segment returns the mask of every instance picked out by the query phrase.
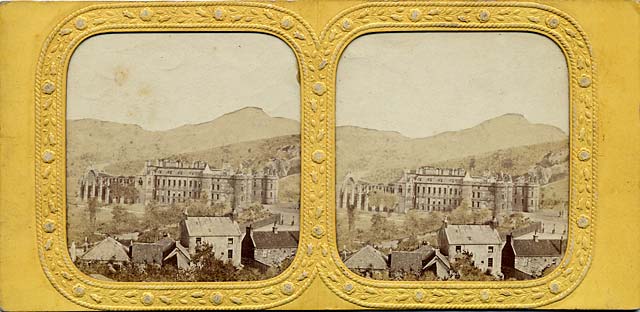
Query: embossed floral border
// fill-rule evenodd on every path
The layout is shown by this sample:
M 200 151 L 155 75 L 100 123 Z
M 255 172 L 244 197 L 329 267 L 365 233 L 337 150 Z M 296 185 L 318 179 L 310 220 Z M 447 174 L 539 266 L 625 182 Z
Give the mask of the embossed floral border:
M 295 299 L 319 275 L 326 285 L 343 299 L 367 307 L 390 308 L 498 308 L 539 306 L 562 298 L 575 288 L 584 275 L 591 260 L 596 199 L 596 106 L 594 66 L 589 44 L 584 33 L 570 17 L 555 9 L 531 3 L 457 2 L 388 2 L 359 5 L 338 14 L 317 37 L 309 25 L 293 12 L 270 4 L 242 2 L 184 3 L 125 3 L 91 6 L 71 14 L 57 25 L 45 41 L 39 60 L 35 83 L 36 129 L 36 204 L 38 248 L 43 270 L 55 288 L 72 301 L 89 308 L 106 309 L 248 309 L 275 307 Z M 283 274 L 268 280 L 253 282 L 204 283 L 125 283 L 100 281 L 84 275 L 72 263 L 66 251 L 65 119 L 66 71 L 71 54 L 80 42 L 93 35 L 112 32 L 159 32 L 164 31 L 242 31 L 266 33 L 279 37 L 295 51 L 301 75 L 301 135 L 302 155 L 301 237 L 298 252 L 292 264 Z M 442 31 L 524 31 L 540 33 L 552 39 L 561 47 L 567 58 L 570 76 L 571 134 L 571 201 L 569 217 L 569 247 L 560 267 L 544 278 L 531 281 L 506 282 L 387 282 L 365 279 L 349 271 L 340 260 L 335 243 L 335 145 L 335 77 L 338 58 L 349 42 L 366 33 L 397 31 Z
M 106 282 L 89 277 L 78 270 L 72 262 L 67 252 L 66 233 L 65 137 L 66 81 L 68 63 L 75 48 L 84 40 L 97 34 L 120 32 L 160 32 L 179 31 L 200 32 L 231 31 L 257 32 L 273 35 L 284 41 L 295 53 L 301 75 L 301 97 L 307 101 L 302 103 L 301 116 L 302 157 L 309 160 L 302 163 L 302 184 L 317 189 L 327 189 L 326 179 L 317 178 L 327 173 L 322 169 L 323 153 L 312 151 L 326 149 L 328 141 L 314 133 L 315 141 L 308 140 L 317 124 L 313 121 L 324 110 L 309 102 L 324 103 L 321 99 L 325 91 L 322 75 L 314 65 L 319 43 L 310 26 L 295 13 L 271 4 L 231 2 L 212 2 L 208 3 L 126 3 L 91 6 L 74 13 L 58 24 L 45 41 L 39 59 L 35 83 L 36 141 L 36 205 L 38 248 L 43 270 L 55 288 L 70 300 L 86 307 L 100 309 L 210 309 L 214 308 L 243 309 L 267 308 L 283 304 L 296 298 L 311 282 L 317 274 L 315 263 L 320 245 L 327 244 L 322 240 L 324 232 L 321 227 L 312 232 L 317 217 L 307 209 L 315 199 L 313 192 L 303 192 L 301 200 L 301 240 L 304 244 L 287 270 L 278 276 L 267 280 L 251 282 L 171 283 L 136 283 Z
M 532 3 L 484 2 L 382 2 L 359 5 L 342 12 L 332 19 L 320 35 L 322 49 L 327 58 L 331 71 L 335 73 L 339 57 L 348 44 L 358 37 L 369 33 L 411 31 L 514 31 L 538 33 L 551 39 L 560 47 L 566 57 L 569 71 L 570 101 L 570 197 L 568 247 L 560 266 L 548 275 L 538 279 L 527 281 L 468 282 L 460 281 L 433 282 L 383 281 L 364 278 L 350 271 L 342 262 L 336 247 L 331 250 L 331 261 L 320 262 L 320 277 L 337 294 L 344 299 L 361 306 L 380 308 L 523 308 L 540 306 L 560 299 L 569 294 L 586 274 L 592 256 L 594 222 L 597 194 L 596 189 L 596 139 L 597 109 L 595 83 L 595 69 L 589 43 L 584 32 L 570 16 L 554 8 Z M 335 203 L 331 202 L 331 219 L 327 231 L 331 236 L 331 241 L 335 241 Z M 335 120 L 333 114 L 329 125 L 331 142 L 335 141 Z M 333 146 L 328 158 L 334 163 L 335 148 Z M 335 186 L 328 197 L 335 198 Z M 335 90 L 335 74 L 330 84 Z M 334 175 L 329 185 L 335 185 Z M 335 94 L 331 92 L 332 99 L 335 103 Z

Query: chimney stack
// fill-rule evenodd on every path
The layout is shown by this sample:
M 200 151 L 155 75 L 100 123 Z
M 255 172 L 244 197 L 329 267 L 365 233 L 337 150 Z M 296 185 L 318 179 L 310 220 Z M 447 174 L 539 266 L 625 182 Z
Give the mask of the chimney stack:
M 248 224 L 250 225 L 246 227 L 246 236 L 247 234 L 250 238 L 253 232 L 252 225 L 253 224 Z
M 274 234 L 278 234 L 278 229 L 277 222 L 274 222 L 274 224 L 272 228 Z
M 537 230 L 535 230 L 533 236 L 533 240 L 534 242 L 538 242 Z
M 512 232 L 510 232 L 510 233 L 506 235 L 506 244 L 504 245 L 508 246 L 511 246 L 512 244 Z

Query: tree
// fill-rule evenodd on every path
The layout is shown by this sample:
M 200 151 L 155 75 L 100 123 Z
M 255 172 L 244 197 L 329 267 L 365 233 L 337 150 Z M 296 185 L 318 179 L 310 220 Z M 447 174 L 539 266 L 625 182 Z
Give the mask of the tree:
M 474 157 L 472 157 L 469 162 L 469 171 L 473 171 L 476 167 L 476 158 Z
M 421 243 L 416 237 L 412 235 L 407 238 L 403 240 L 401 240 L 396 249 L 396 250 L 401 251 L 412 251 L 420 247 Z
M 378 191 L 373 191 L 368 194 L 368 204 L 373 207 L 386 207 L 388 212 L 395 208 L 398 202 L 395 195 L 382 192 Z
M 459 205 L 459 206 L 454 209 L 450 215 L 450 221 L 455 224 L 467 224 L 471 223 L 473 216 L 472 217 L 471 205 L 468 199 L 463 199 Z
M 115 182 L 110 185 L 109 191 L 110 189 L 110 197 L 121 199 L 122 198 L 124 202 L 134 202 L 138 195 L 138 191 L 133 183 L 129 184 Z
M 94 227 L 96 222 L 96 216 L 98 203 L 96 197 L 93 197 L 89 199 L 88 203 L 87 208 L 89 215 L 89 223 L 90 223 L 92 227 Z
M 195 263 L 196 269 L 192 272 L 194 281 L 200 282 L 209 281 L 234 281 L 236 277 L 236 268 L 229 262 L 224 262 L 215 257 L 215 250 L 213 250 L 212 246 L 208 244 L 204 244 L 196 250 L 196 252 L 191 260 Z
M 478 268 L 474 265 L 473 260 L 471 253 L 465 251 L 458 256 L 457 255 L 455 259 L 451 264 L 453 269 L 457 274 L 459 280 L 468 281 L 486 281 L 495 280 L 496 278 L 491 275 L 484 272 Z
M 355 206 L 356 205 L 348 205 L 347 208 L 348 228 L 349 231 L 352 231 L 354 228 L 355 230 L 355 224 L 357 216 L 356 217 L 357 210 Z
M 383 240 L 387 240 L 399 236 L 392 223 L 387 220 L 386 218 L 379 214 L 374 214 L 371 218 L 371 227 L 369 233 L 371 234 L 370 241 L 375 242 L 379 242 Z
M 123 206 L 119 205 L 115 205 L 112 209 L 111 211 L 112 217 L 113 222 L 117 223 L 121 223 L 125 222 L 128 216 L 128 212 L 125 210 Z

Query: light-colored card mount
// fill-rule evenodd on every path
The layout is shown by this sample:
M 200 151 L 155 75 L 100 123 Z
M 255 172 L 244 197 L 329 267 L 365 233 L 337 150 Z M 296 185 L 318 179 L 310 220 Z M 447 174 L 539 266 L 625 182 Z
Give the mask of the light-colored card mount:
M 276 307 L 297 299 L 318 278 L 338 296 L 359 306 L 377 308 L 521 308 L 541 306 L 561 299 L 574 290 L 586 274 L 592 258 L 597 200 L 597 142 L 596 138 L 597 112 L 595 66 L 587 36 L 569 15 L 550 7 L 531 3 L 491 2 L 374 2 L 358 5 L 341 12 L 318 34 L 296 13 L 273 4 L 243 2 L 184 3 L 121 3 L 89 6 L 73 13 L 60 22 L 50 33 L 42 47 L 35 82 L 35 178 L 38 251 L 43 269 L 53 286 L 68 299 L 84 307 L 102 309 L 248 309 Z M 274 35 L 288 44 L 297 57 L 301 80 L 301 228 L 299 249 L 293 263 L 283 274 L 268 280 L 251 282 L 171 283 L 130 283 L 101 281 L 81 273 L 72 262 L 66 250 L 65 149 L 65 101 L 67 68 L 73 51 L 84 40 L 97 34 L 120 32 L 256 32 Z M 570 194 L 568 247 L 560 266 L 543 278 L 527 281 L 464 282 L 459 281 L 425 282 L 378 281 L 364 278 L 349 271 L 341 261 L 336 247 L 335 226 L 335 98 L 336 70 L 341 53 L 352 40 L 367 33 L 400 31 L 514 31 L 538 33 L 551 39 L 562 49 L 568 63 L 570 92 Z

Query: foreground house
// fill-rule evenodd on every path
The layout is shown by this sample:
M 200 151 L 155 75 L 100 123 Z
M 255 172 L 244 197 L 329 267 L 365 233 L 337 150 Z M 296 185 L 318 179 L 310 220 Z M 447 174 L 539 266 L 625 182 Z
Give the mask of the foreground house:
M 299 235 L 299 231 L 279 231 L 277 225 L 273 225 L 272 231 L 253 231 L 252 226 L 246 227 L 246 234 L 242 241 L 242 258 L 243 264 L 252 265 L 264 268 L 277 266 L 284 260 L 295 255 L 298 247 Z
M 512 235 L 507 235 L 506 242 L 502 252 L 502 264 L 505 277 L 510 277 L 518 279 L 531 279 L 541 277 L 545 269 L 556 265 L 560 263 L 564 249 L 564 241 L 562 238 L 558 240 L 554 239 L 539 239 L 535 232 L 532 239 L 513 239 Z
M 239 266 L 241 262 L 241 247 L 240 240 L 242 234 L 237 223 L 228 217 L 187 217 L 180 223 L 180 244 L 186 248 L 191 256 L 195 254 L 198 248 L 206 244 L 211 245 L 216 258 L 225 262 L 229 262 L 235 266 Z
M 464 252 L 471 253 L 474 266 L 482 270 L 495 276 L 501 276 L 502 244 L 499 234 L 495 228 L 491 225 L 469 224 L 471 225 L 451 225 L 445 220 L 443 226 L 438 232 L 438 239 L 440 248 L 443 254 L 447 256 L 450 262 L 455 262 L 456 257 L 461 256 Z
M 118 241 L 111 237 L 108 237 L 101 241 L 96 244 L 80 257 L 81 261 L 104 263 L 110 262 L 113 263 L 122 263 L 130 261 L 129 253 L 129 249 Z
M 399 278 L 408 273 L 410 274 L 421 275 L 426 271 L 430 271 L 439 279 L 443 280 L 449 278 L 451 269 L 451 265 L 445 256 L 436 248 L 425 245 L 413 251 L 393 251 L 390 255 L 390 273 Z
M 173 249 L 164 257 L 163 261 L 164 265 L 171 265 L 179 269 L 185 270 L 190 268 L 191 264 L 191 257 L 188 250 L 179 243 L 181 242 L 176 242 Z
M 423 272 L 428 271 L 432 272 L 438 279 L 444 280 L 448 279 L 451 275 L 451 265 L 446 256 L 441 253 L 439 249 L 434 249 L 432 253 L 428 255 L 426 259 L 426 263 L 423 268 Z
M 136 242 L 132 243 L 131 248 L 131 259 L 134 263 L 141 264 L 151 264 L 162 265 L 166 256 L 175 248 L 176 242 L 172 239 L 168 237 L 165 237 L 160 240 L 156 242 L 152 243 L 140 243 Z
M 366 245 L 355 253 L 344 262 L 348 269 L 361 274 L 367 277 L 380 274 L 388 269 L 386 256 L 381 252 L 369 245 Z

